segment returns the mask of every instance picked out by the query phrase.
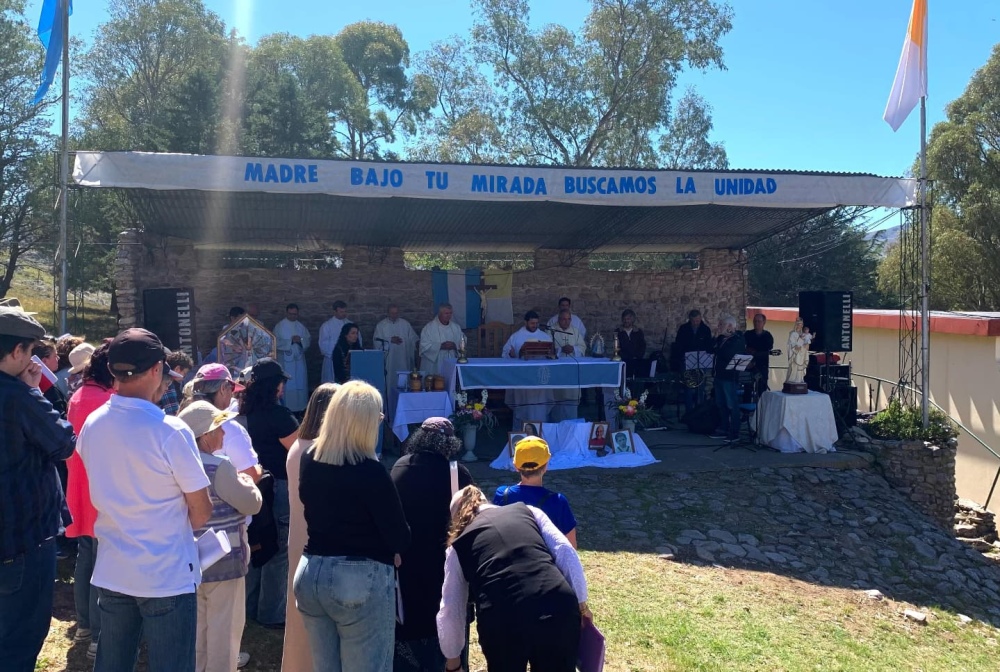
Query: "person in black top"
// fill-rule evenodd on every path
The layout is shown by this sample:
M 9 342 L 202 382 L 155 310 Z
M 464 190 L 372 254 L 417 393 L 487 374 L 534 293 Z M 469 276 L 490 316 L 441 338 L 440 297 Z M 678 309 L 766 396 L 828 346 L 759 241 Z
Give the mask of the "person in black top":
M 733 316 L 725 315 L 720 318 L 714 349 L 715 354 L 714 375 L 714 396 L 722 427 L 719 433 L 730 444 L 738 439 L 740 420 L 738 370 L 725 370 L 735 355 L 745 354 L 746 347 L 743 335 L 737 328 L 737 321 Z
M 261 567 L 252 567 L 247 577 L 246 594 L 246 616 L 266 627 L 277 628 L 283 627 L 287 593 L 289 504 L 286 465 L 287 452 L 298 436 L 298 423 L 291 411 L 279 403 L 287 376 L 279 363 L 270 358 L 262 358 L 252 368 L 249 381 L 240 403 L 240 415 L 245 417 L 246 428 L 263 469 L 271 473 L 274 479 L 272 512 L 278 533 L 278 551 Z
M 332 359 L 335 383 L 346 383 L 350 378 L 350 357 L 349 352 L 353 350 L 363 350 L 359 340 L 359 331 L 357 326 L 351 322 L 343 326 L 333 352 Z
M 744 335 L 747 354 L 753 355 L 753 373 L 760 378 L 755 378 L 756 392 L 758 396 L 769 389 L 768 383 L 769 371 L 769 352 L 774 349 L 774 340 L 772 334 L 764 329 L 766 322 L 766 316 L 758 312 L 753 319 L 753 330 L 747 330 Z
M 410 436 L 404 447 L 406 454 L 393 465 L 390 475 L 399 495 L 412 535 L 411 547 L 402 554 L 399 576 L 405 619 L 396 625 L 396 641 L 393 672 L 421 672 L 425 670 L 444 670 L 445 662 L 438 639 L 435 618 L 440 604 L 444 573 L 445 552 L 450 515 L 449 506 L 453 494 L 449 463 L 462 453 L 462 441 L 455 436 L 451 421 L 441 416 L 424 420 L 420 429 Z M 464 465 L 457 465 L 457 490 L 473 483 L 473 479 Z
M 573 672 L 576 668 L 581 627 L 593 619 L 587 604 L 588 588 L 579 557 L 566 538 L 541 510 L 519 502 L 501 507 L 489 505 L 479 488 L 469 485 L 452 498 L 452 522 L 445 562 L 445 580 L 437 622 L 442 651 L 447 658 L 446 672 L 463 670 L 458 654 L 465 642 L 463 630 L 466 596 L 475 603 L 479 641 L 489 669 L 506 672 L 524 671 L 529 663 L 535 672 Z
M 337 672 L 392 672 L 395 623 L 394 568 L 410 544 L 411 534 L 395 487 L 375 454 L 382 416 L 382 395 L 368 383 L 355 380 L 341 386 L 330 401 L 318 438 L 301 459 L 299 493 L 302 502 L 308 537 L 293 583 L 297 606 L 303 617 L 315 669 Z
M 703 322 L 701 312 L 694 308 L 688 314 L 688 320 L 679 327 L 672 348 L 673 369 L 682 374 L 686 369 L 685 360 L 687 352 L 710 352 L 712 348 L 712 336 L 710 328 Z M 693 386 L 685 385 L 685 410 L 689 413 L 704 400 L 704 385 Z
M 632 360 L 636 360 L 645 358 L 646 344 L 642 329 L 635 327 L 636 313 L 630 309 L 626 309 L 621 316 L 621 326 L 615 329 L 618 340 L 620 357 L 627 363 Z

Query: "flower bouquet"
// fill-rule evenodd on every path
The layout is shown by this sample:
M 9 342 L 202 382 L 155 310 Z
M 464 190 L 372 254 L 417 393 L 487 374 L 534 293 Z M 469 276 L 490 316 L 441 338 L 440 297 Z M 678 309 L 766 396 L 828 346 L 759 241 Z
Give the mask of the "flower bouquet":
M 453 424 L 457 434 L 469 427 L 474 427 L 478 430 L 485 428 L 490 436 L 498 423 L 496 416 L 485 407 L 488 397 L 488 391 L 483 389 L 480 401 L 469 402 L 468 393 L 459 393 L 455 395 L 456 411 L 449 418 Z
M 641 425 L 646 428 L 659 423 L 661 419 L 659 414 L 647 406 L 648 390 L 643 392 L 638 399 L 632 399 L 630 391 L 626 386 L 624 396 L 615 391 L 615 408 L 617 417 L 620 422 L 630 421 Z

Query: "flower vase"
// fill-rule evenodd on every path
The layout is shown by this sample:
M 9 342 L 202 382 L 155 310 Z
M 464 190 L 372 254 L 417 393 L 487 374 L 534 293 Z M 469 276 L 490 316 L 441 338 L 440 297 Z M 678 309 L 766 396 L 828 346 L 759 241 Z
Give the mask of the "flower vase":
M 471 424 L 464 427 L 462 440 L 466 451 L 460 459 L 464 462 L 474 462 L 479 460 L 474 451 L 476 445 L 477 431 L 478 428 Z
M 623 430 L 629 430 L 634 433 L 636 430 L 636 421 L 631 419 L 622 419 L 621 423 Z

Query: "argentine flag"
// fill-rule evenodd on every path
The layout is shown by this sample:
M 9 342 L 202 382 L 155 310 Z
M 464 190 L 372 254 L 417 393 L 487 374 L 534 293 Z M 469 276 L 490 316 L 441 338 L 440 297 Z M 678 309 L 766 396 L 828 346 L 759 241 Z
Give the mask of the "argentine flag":
M 41 11 L 37 33 L 40 40 L 46 51 L 46 55 L 40 85 L 34 97 L 33 104 L 38 105 L 45 97 L 54 79 L 62 58 L 63 47 L 68 37 L 64 33 L 63 11 L 64 3 L 68 3 L 68 15 L 72 16 L 72 0 L 44 0 Z
M 479 293 L 468 287 L 480 285 L 480 269 L 452 270 L 447 271 L 435 269 L 432 273 L 433 316 L 437 314 L 438 306 L 443 303 L 450 303 L 453 308 L 453 318 L 465 329 L 471 329 L 480 327 L 480 309 L 481 303 Z

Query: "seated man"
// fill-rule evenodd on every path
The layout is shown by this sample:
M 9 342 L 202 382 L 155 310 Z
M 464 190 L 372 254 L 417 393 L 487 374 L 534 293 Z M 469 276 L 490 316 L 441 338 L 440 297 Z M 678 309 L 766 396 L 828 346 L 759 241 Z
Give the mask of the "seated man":
M 563 494 L 546 489 L 542 484 L 551 455 L 548 445 L 543 439 L 536 437 L 526 437 L 517 442 L 514 448 L 514 464 L 520 475 L 520 483 L 515 485 L 498 487 L 493 500 L 493 505 L 502 506 L 519 502 L 541 509 L 567 538 L 574 548 L 577 548 L 577 522 L 572 512 L 567 499 Z

